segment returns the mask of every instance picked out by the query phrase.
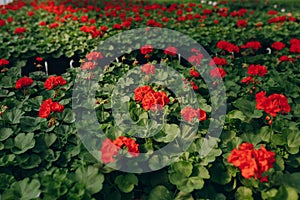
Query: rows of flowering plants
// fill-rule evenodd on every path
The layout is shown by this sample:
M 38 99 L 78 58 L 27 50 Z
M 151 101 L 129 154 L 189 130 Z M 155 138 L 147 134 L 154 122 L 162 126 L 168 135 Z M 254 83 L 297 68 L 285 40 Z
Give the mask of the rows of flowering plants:
M 300 60 L 300 13 L 282 12 L 280 7 L 266 6 L 264 10 L 232 7 L 228 4 L 194 3 L 154 4 L 139 2 L 107 2 L 100 5 L 86 1 L 67 1 L 56 3 L 52 1 L 26 3 L 18 1 L 0 7 L 0 199 L 148 199 L 152 200 L 229 199 L 298 199 L 300 192 L 300 128 L 300 73 L 299 68 Z M 150 27 L 166 28 L 177 31 L 194 39 L 208 52 L 207 56 L 200 49 L 189 47 L 183 39 L 172 40 L 172 36 L 167 37 L 171 45 L 155 48 L 153 44 L 145 42 L 128 49 L 129 41 L 123 41 L 117 50 L 124 53 L 111 59 L 111 51 L 117 51 L 113 45 L 102 51 L 101 42 L 126 31 L 141 28 L 147 32 L 151 31 Z M 221 135 L 208 135 L 210 124 L 223 127 Z M 225 109 L 227 115 L 218 119 L 212 113 Z M 160 35 L 152 39 L 160 44 L 166 37 Z M 83 101 L 81 96 L 88 96 L 90 90 L 95 92 L 89 100 Z M 223 85 L 225 89 L 224 95 L 217 89 Z M 152 152 L 165 152 L 160 158 Z M 137 40 L 147 36 L 141 34 L 136 36 Z M 189 54 L 184 59 L 182 48 Z M 209 149 L 204 157 L 202 149 Z M 80 84 L 89 86 L 80 88 Z

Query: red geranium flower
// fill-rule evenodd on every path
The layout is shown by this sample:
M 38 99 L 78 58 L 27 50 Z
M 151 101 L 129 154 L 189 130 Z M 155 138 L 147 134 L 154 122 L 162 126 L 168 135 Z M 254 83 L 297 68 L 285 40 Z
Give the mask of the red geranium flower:
M 102 155 L 101 154 L 101 158 L 104 164 L 107 164 L 115 161 L 114 157 L 117 156 L 120 150 L 126 148 L 129 154 L 134 157 L 138 156 L 140 152 L 138 148 L 139 144 L 135 143 L 137 142 L 131 138 L 123 137 L 125 136 L 120 136 L 113 141 L 110 139 L 105 139 L 102 144 L 102 146 L 100 150 Z
M 44 118 L 48 118 L 51 113 L 51 109 L 52 103 L 53 103 L 51 98 L 48 99 L 44 101 L 43 102 L 40 107 L 39 113 L 39 117 Z
M 225 70 L 222 68 L 215 68 L 211 70 L 210 71 L 210 75 L 213 77 L 219 78 L 223 78 L 226 74 Z
M 168 46 L 170 47 L 165 48 L 164 53 L 165 54 L 167 55 L 176 56 L 177 52 L 177 48 L 172 46 Z
M 44 101 L 43 102 L 40 107 L 39 113 L 39 117 L 44 118 L 48 118 L 50 116 L 51 112 L 62 112 L 64 110 L 64 106 L 60 104 L 57 102 L 53 102 L 51 98 L 48 99 Z
M 155 66 L 149 63 L 147 63 L 142 66 L 141 71 L 147 75 L 152 74 L 154 74 L 155 70 Z
M 246 28 L 248 24 L 247 20 L 238 20 L 237 25 L 237 26 L 242 28 Z
M 44 85 L 45 89 L 50 90 L 51 90 L 56 87 L 58 86 L 62 86 L 66 84 L 66 80 L 61 76 L 50 76 L 44 83 Z
M 48 22 L 43 21 L 39 22 L 39 25 L 42 26 L 46 26 L 48 24 L 46 23 Z
M 27 15 L 31 17 L 32 16 L 34 15 L 34 12 L 30 11 L 26 13 L 28 14 Z
M 6 25 L 6 21 L 1 19 L 0 20 L 0 27 L 5 26 Z
M 288 100 L 284 95 L 280 94 L 273 94 L 268 97 L 266 97 L 266 92 L 260 91 L 262 92 L 257 93 L 256 96 L 256 108 L 259 110 L 263 110 L 270 115 L 274 117 L 280 112 L 280 113 L 285 114 L 289 112 L 290 112 L 290 105 L 288 104 Z
M 199 78 L 200 74 L 200 73 L 195 70 L 191 68 L 190 71 L 190 76 L 193 77 Z
M 92 52 L 87 55 L 87 59 L 90 61 L 97 61 L 98 59 L 102 59 L 103 58 L 103 54 L 100 52 Z
M 252 77 L 250 76 L 247 77 L 241 80 L 241 82 L 247 84 L 254 83 L 254 81 Z
M 250 48 L 254 50 L 257 50 L 261 48 L 262 47 L 260 42 L 258 41 L 252 41 L 248 42 L 244 45 L 241 46 L 242 49 Z
M 253 64 L 249 66 L 248 70 L 248 74 L 254 76 L 265 76 L 268 71 L 266 67 L 265 66 L 257 65 L 253 65 Z
M 212 66 L 217 65 L 224 66 L 222 65 L 227 65 L 227 62 L 225 58 L 214 57 L 210 62 L 209 65 Z
M 9 61 L 5 59 L 0 58 L 0 67 L 5 66 L 3 65 L 8 65 L 9 63 Z
M 50 30 L 51 29 L 58 27 L 59 25 L 59 24 L 55 22 L 49 25 Z
M 113 144 L 112 140 L 109 139 L 105 139 L 102 144 L 102 146 L 100 150 L 102 154 L 101 155 L 102 162 L 105 164 L 107 164 L 115 161 L 114 158 L 118 153 L 120 149 L 119 147 Z
M 146 93 L 150 92 L 154 92 L 154 90 L 149 86 L 141 86 L 139 87 L 134 90 L 134 99 L 137 101 L 142 101 L 143 98 Z
M 22 27 L 17 27 L 16 29 L 15 27 L 14 34 L 20 34 L 24 32 L 26 32 L 26 28 Z
M 40 62 L 44 60 L 43 59 L 42 57 L 38 57 L 37 56 L 36 61 Z
M 271 45 L 271 49 L 272 48 L 279 51 L 283 49 L 284 47 L 285 49 L 285 44 L 281 42 L 275 42 Z
M 153 48 L 152 45 L 145 45 L 141 47 L 140 50 L 141 54 L 144 54 L 142 55 L 148 54 L 153 52 Z
M 192 122 L 193 119 L 196 118 L 200 121 L 202 121 L 206 120 L 206 112 L 203 110 L 199 108 L 200 109 L 195 109 L 190 106 L 186 106 L 186 107 L 182 109 L 180 113 L 184 120 L 188 122 Z
M 23 87 L 32 85 L 33 81 L 31 78 L 27 77 L 23 77 L 19 79 L 18 79 L 15 85 L 15 89 L 22 89 Z
M 275 153 L 271 151 L 267 151 L 263 145 L 261 145 L 260 149 L 254 149 L 254 145 L 249 143 L 241 143 L 238 148 L 233 149 L 231 153 L 228 158 L 228 162 L 239 168 L 241 171 L 242 176 L 247 179 L 251 178 L 258 179 L 262 182 L 267 182 L 268 180 L 266 176 L 263 176 L 263 173 L 267 172 L 270 168 L 272 168 L 276 160 L 275 159 Z
M 95 68 L 95 64 L 92 62 L 84 62 L 81 68 L 83 70 L 93 70 Z
M 224 50 L 230 53 L 232 52 L 239 53 L 239 47 L 229 42 L 222 40 L 220 40 L 217 44 L 217 48 Z
M 155 92 L 150 92 L 146 93 L 142 100 L 142 106 L 146 111 L 150 110 L 153 112 L 157 110 L 161 110 L 165 105 L 169 103 L 169 101 L 170 101 L 165 92 L 157 92 L 153 91 Z

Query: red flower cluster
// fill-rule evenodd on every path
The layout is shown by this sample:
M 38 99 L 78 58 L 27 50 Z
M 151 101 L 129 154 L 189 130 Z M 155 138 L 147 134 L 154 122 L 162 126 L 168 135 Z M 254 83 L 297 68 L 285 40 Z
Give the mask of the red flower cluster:
M 95 64 L 92 62 L 84 62 L 82 66 L 81 67 L 82 70 L 93 70 L 95 68 Z
M 266 96 L 266 92 L 262 91 L 256 94 L 256 108 L 259 110 L 263 110 L 270 115 L 274 117 L 279 113 L 285 114 L 290 112 L 290 106 L 288 103 L 288 99 L 282 94 L 273 94 L 267 97 Z
M 44 83 L 44 88 L 48 90 L 52 90 L 54 88 L 58 86 L 62 86 L 66 84 L 66 80 L 61 76 L 50 76 Z
M 29 86 L 34 82 L 31 78 L 27 77 L 23 77 L 17 80 L 15 85 L 15 89 L 21 89 L 26 86 Z
M 237 22 L 237 26 L 241 28 L 246 28 L 248 24 L 247 20 L 238 20 Z
M 100 30 L 97 30 L 96 26 L 85 26 L 85 25 L 80 28 L 80 29 L 82 32 L 89 33 L 91 34 L 93 38 L 100 36 L 103 34 Z
M 44 21 L 40 21 L 42 22 L 39 22 L 39 26 L 46 26 L 47 24 L 48 23 Z
M 14 34 L 20 34 L 24 32 L 26 32 L 26 28 L 22 27 L 17 27 L 16 29 L 15 27 Z
M 241 8 L 240 10 L 231 12 L 230 15 L 233 17 L 237 17 L 235 16 L 239 17 L 242 17 L 248 12 L 247 9 Z
M 192 68 L 190 70 L 190 76 L 193 77 L 199 78 L 200 77 L 200 73 L 195 70 Z
M 142 55 L 148 54 L 153 52 L 153 48 L 152 45 L 145 45 L 141 47 L 140 50 L 141 54 L 144 54 Z
M 252 41 L 248 42 L 240 47 L 243 49 L 250 48 L 250 49 L 257 50 L 261 48 L 262 47 L 260 42 L 256 41 Z
M 241 83 L 244 83 L 248 85 L 248 84 L 253 83 L 254 85 L 255 82 L 252 76 L 249 76 L 241 80 Z
M 102 59 L 103 57 L 102 53 L 100 52 L 93 52 L 89 53 L 86 57 L 89 61 L 97 61 L 98 59 Z
M 266 150 L 266 149 L 262 144 L 260 148 L 261 149 L 254 149 L 254 145 L 249 143 L 243 143 L 239 145 L 238 149 L 236 148 L 232 151 L 228 158 L 228 162 L 239 168 L 241 171 L 242 176 L 247 179 L 251 178 L 258 179 L 262 182 L 268 182 L 268 178 L 267 176 L 263 176 L 263 173 L 267 172 L 270 168 L 272 168 L 276 160 L 275 159 L 275 153 L 271 151 Z
M 36 61 L 40 62 L 44 60 L 43 59 L 42 57 L 38 57 L 37 56 Z
M 290 47 L 290 52 L 293 53 L 300 53 L 300 40 L 295 38 L 293 39 L 291 39 L 290 42 L 291 46 Z
M 58 23 L 54 22 L 55 23 L 51 23 L 49 26 L 50 30 L 51 29 L 58 27 L 60 25 Z
M 283 49 L 284 47 L 285 49 L 285 44 L 281 42 L 275 42 L 271 45 L 271 49 L 272 48 L 279 51 Z
M 3 65 L 8 65 L 9 63 L 9 61 L 5 59 L 0 58 L 0 67 L 5 66 Z
M 286 21 L 286 16 L 277 16 L 279 17 L 272 18 L 268 20 L 269 25 L 270 24 L 273 23 L 282 23 Z
M 200 121 L 202 121 L 206 120 L 206 112 L 203 110 L 199 108 L 200 109 L 195 109 L 190 106 L 186 106 L 185 108 L 181 110 L 181 115 L 185 121 L 190 122 L 192 122 L 193 119 L 196 118 Z
M 177 52 L 177 48 L 172 46 L 168 46 L 170 47 L 165 48 L 164 53 L 166 55 L 176 56 Z
M 295 59 L 285 55 L 284 55 L 279 58 L 280 62 L 290 62 L 294 63 L 295 61 Z
M 140 153 L 138 148 L 139 144 L 136 143 L 132 138 L 128 138 L 123 136 L 121 136 L 119 137 L 113 141 L 109 139 L 105 139 L 102 144 L 101 150 L 102 156 L 101 156 L 103 163 L 107 164 L 115 161 L 114 158 L 119 152 L 119 150 L 126 148 L 128 152 L 129 153 L 134 157 L 138 156 L 139 154 Z
M 240 49 L 239 51 L 239 47 L 229 42 L 221 40 L 221 42 L 220 40 L 217 44 L 217 48 L 220 48 L 218 49 L 224 50 L 230 53 L 232 52 L 239 53 Z
M 44 101 L 43 102 L 40 107 L 39 113 L 39 117 L 44 118 L 48 118 L 52 111 L 53 112 L 62 112 L 64 110 L 64 106 L 60 104 L 57 102 L 53 102 L 51 98 L 48 99 Z
M 225 58 L 214 57 L 210 62 L 209 65 L 212 66 L 217 65 L 224 66 L 222 65 L 227 65 L 227 62 Z
M 155 66 L 149 63 L 147 63 L 142 66 L 141 71 L 147 75 L 152 74 L 154 74 L 155 70 Z
M 5 26 L 6 25 L 6 21 L 1 19 L 0 20 L 0 27 Z
M 195 65 L 199 66 L 201 62 L 204 57 L 203 55 L 199 50 L 192 48 L 191 51 L 194 55 L 190 56 L 188 59 L 189 62 Z
M 248 70 L 248 74 L 254 76 L 265 76 L 268 71 L 266 67 L 265 66 L 257 65 L 256 65 L 253 64 L 249 66 Z
M 142 105 L 143 109 L 148 110 L 146 111 L 150 110 L 153 112 L 157 110 L 161 110 L 162 108 L 163 107 L 170 102 L 170 101 L 166 93 L 162 91 L 158 92 L 154 91 L 150 86 L 140 86 L 134 90 L 134 99 L 137 101 L 142 103 Z
M 222 78 L 226 75 L 226 71 L 222 68 L 215 68 L 211 70 L 210 71 L 210 75 L 213 77 L 218 78 Z

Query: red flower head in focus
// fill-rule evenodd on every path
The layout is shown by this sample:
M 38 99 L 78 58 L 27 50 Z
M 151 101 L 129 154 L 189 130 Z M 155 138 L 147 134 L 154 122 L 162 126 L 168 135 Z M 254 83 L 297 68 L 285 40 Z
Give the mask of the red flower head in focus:
M 61 76 L 50 76 L 44 83 L 44 85 L 45 89 L 50 90 L 51 90 L 56 87 L 58 86 L 62 86 L 66 84 L 66 80 Z
M 141 47 L 140 50 L 141 54 L 144 54 L 142 55 L 148 54 L 153 52 L 153 48 L 152 45 L 145 45 Z
M 33 81 L 31 78 L 27 77 L 23 77 L 19 79 L 18 79 L 15 85 L 15 89 L 22 89 L 24 87 L 32 85 Z
M 193 77 L 199 78 L 200 77 L 200 73 L 195 70 L 191 68 L 190 71 L 190 76 Z
M 102 146 L 100 150 L 102 155 L 101 158 L 104 164 L 107 164 L 115 161 L 114 157 L 118 155 L 120 150 L 126 148 L 129 154 L 134 157 L 138 156 L 140 152 L 138 148 L 139 144 L 138 144 L 131 138 L 123 137 L 125 136 L 120 136 L 113 141 L 110 139 L 105 139 L 102 144 Z
M 267 68 L 265 66 L 259 65 L 253 65 L 253 64 L 249 66 L 248 70 L 248 74 L 254 76 L 265 76 L 268 72 Z
M 285 44 L 281 42 L 275 42 L 271 45 L 271 49 L 272 48 L 279 51 L 283 49 L 284 47 L 285 49 Z
M 276 160 L 275 159 L 275 153 L 271 151 L 267 151 L 263 145 L 261 145 L 260 149 L 254 149 L 254 145 L 249 143 L 241 143 L 238 148 L 233 149 L 231 153 L 228 158 L 228 162 L 239 168 L 241 171 L 242 176 L 247 179 L 251 178 L 258 179 L 262 182 L 268 182 L 268 177 L 262 175 L 266 172 L 271 168 L 272 168 Z

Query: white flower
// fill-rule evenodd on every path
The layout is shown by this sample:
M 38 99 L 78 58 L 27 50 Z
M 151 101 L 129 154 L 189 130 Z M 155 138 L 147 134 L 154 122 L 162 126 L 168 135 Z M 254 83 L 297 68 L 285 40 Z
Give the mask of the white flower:
M 285 12 L 285 9 L 281 9 L 281 12 Z
M 277 8 L 277 4 L 276 5 L 275 3 L 274 8 Z
M 216 6 L 217 4 L 217 2 L 213 2 L 213 6 Z
M 212 1 L 209 1 L 208 4 L 211 5 L 212 3 Z
M 201 0 L 201 4 L 203 4 L 207 2 L 205 0 Z

